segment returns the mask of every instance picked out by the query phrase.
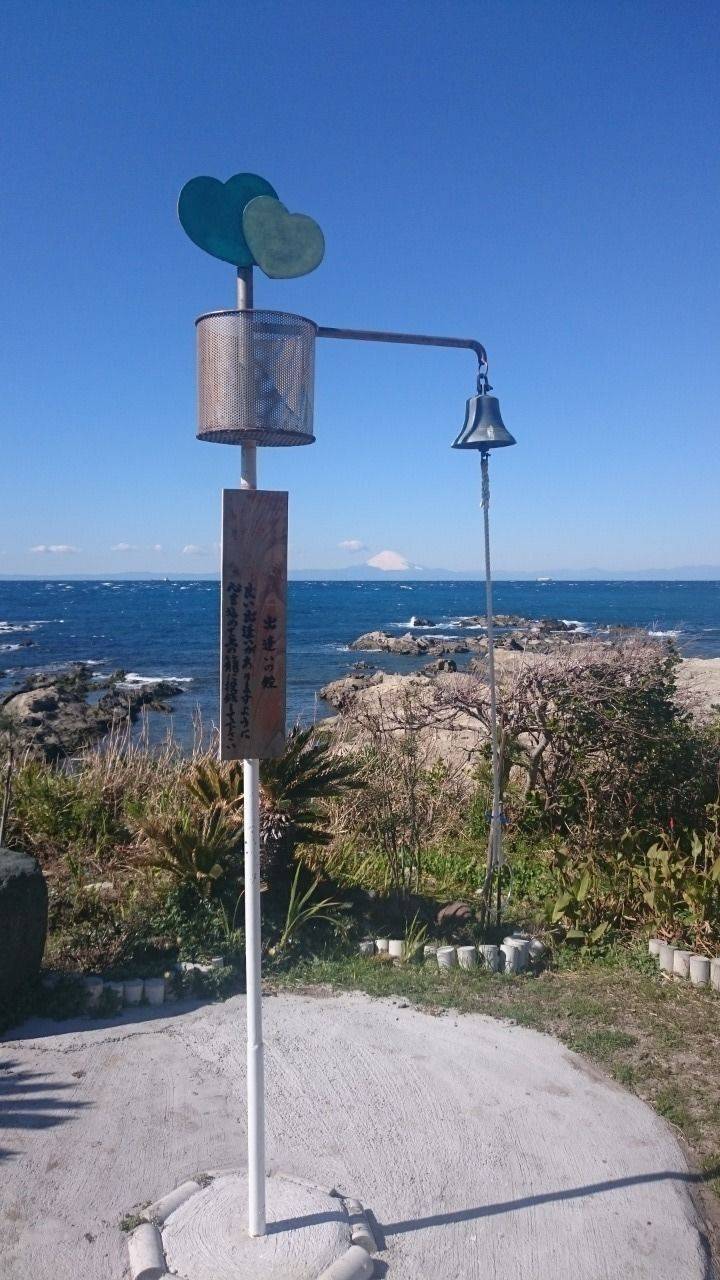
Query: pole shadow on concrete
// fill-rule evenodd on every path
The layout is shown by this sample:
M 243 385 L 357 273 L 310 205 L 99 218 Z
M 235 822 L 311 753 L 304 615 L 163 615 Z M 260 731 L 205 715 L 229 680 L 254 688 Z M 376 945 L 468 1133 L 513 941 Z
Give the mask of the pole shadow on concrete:
M 266 1228 L 266 1235 L 278 1234 L 333 1222 L 343 1223 L 347 1221 L 347 1215 L 341 1210 L 337 1210 L 268 1222 Z
M 505 1214 L 546 1204 L 593 1196 L 629 1187 L 672 1181 L 693 1185 L 708 1183 L 720 1175 L 720 1164 L 702 1173 L 696 1173 L 678 1170 L 669 1170 L 637 1175 L 538 1194 L 511 1200 L 412 1219 L 382 1224 L 373 1219 L 371 1225 L 377 1232 L 378 1243 L 382 1249 L 385 1238 L 430 1228 L 443 1226 Z

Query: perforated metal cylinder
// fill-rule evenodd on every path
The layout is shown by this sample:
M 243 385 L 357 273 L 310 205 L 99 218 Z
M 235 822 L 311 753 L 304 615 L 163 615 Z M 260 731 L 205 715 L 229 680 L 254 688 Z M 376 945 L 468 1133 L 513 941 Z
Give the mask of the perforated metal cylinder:
M 300 445 L 313 442 L 314 375 L 314 355 L 317 326 L 306 318 L 289 313 L 262 310 L 232 311 L 207 313 L 196 320 L 198 348 L 198 439 L 228 444 L 253 443 L 264 446 Z

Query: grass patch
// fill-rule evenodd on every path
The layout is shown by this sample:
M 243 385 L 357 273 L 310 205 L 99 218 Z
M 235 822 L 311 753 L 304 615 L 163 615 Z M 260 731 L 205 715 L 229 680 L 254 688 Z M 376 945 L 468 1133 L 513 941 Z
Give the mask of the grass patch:
M 137 1212 L 127 1214 L 122 1218 L 119 1224 L 120 1230 L 125 1233 L 132 1233 L 139 1226 L 147 1221 L 142 1214 Z
M 569 1042 L 571 1047 L 576 1051 L 601 1062 L 614 1062 L 618 1050 L 632 1048 L 637 1042 L 637 1037 L 626 1032 L 615 1030 L 611 1028 L 598 1028 L 572 1038 Z
M 662 1088 L 657 1094 L 655 1100 L 656 1109 L 670 1122 L 690 1136 L 689 1132 L 696 1128 L 691 1112 L 685 1100 L 684 1092 L 675 1084 Z

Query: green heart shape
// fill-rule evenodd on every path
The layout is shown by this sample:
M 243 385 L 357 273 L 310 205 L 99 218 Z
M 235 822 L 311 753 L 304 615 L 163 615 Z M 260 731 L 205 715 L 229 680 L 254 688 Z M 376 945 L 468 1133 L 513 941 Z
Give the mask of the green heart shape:
M 254 258 L 243 232 L 242 216 L 247 203 L 258 197 L 270 198 L 278 204 L 277 194 L 269 182 L 258 175 L 240 172 L 224 183 L 212 177 L 200 176 L 189 180 L 182 189 L 178 202 L 178 216 L 185 232 L 196 245 L 211 255 L 240 267 L 253 266 Z
M 301 276 L 315 269 L 323 259 L 325 247 L 324 237 L 320 227 L 312 218 L 303 214 L 291 214 L 281 202 L 266 195 L 258 195 L 245 206 L 242 217 L 243 234 L 255 261 L 269 278 L 289 278 Z

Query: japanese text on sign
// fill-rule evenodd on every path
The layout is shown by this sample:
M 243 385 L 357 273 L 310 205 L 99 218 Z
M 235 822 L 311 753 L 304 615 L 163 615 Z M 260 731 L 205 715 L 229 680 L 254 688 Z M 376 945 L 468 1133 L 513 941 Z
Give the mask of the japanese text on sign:
M 258 491 L 226 490 L 223 495 L 222 609 L 221 620 L 221 758 L 268 758 L 283 751 L 285 728 L 285 627 L 287 559 L 287 494 Z

